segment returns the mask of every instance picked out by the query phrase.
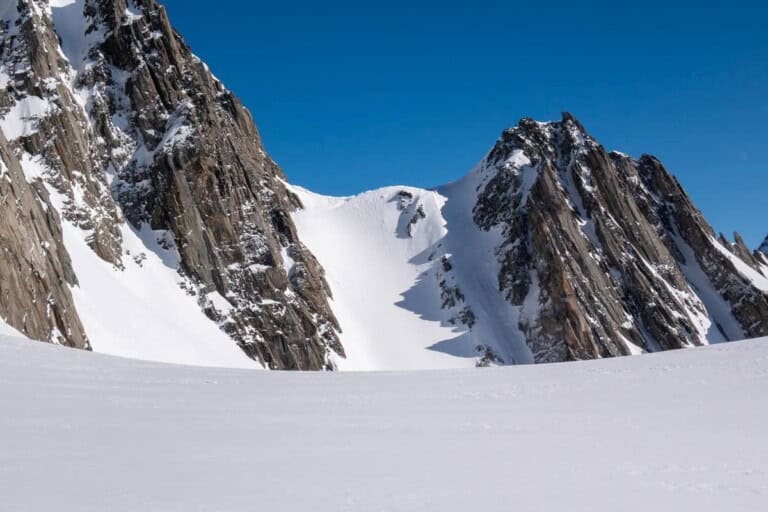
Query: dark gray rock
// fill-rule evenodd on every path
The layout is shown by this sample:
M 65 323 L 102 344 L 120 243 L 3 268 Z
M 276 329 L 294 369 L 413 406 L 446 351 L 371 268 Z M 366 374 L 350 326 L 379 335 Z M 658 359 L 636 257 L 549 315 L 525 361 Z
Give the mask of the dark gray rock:
M 537 363 L 616 356 L 630 353 L 628 342 L 646 350 L 664 350 L 702 344 L 713 329 L 723 330 L 716 320 L 716 304 L 708 304 L 693 280 L 699 267 L 705 278 L 741 326 L 721 335 L 729 340 L 743 335 L 758 336 L 768 333 L 768 297 L 739 272 L 724 252 L 729 251 L 755 269 L 758 264 L 740 239 L 719 251 L 714 233 L 677 182 L 655 158 L 645 155 L 637 161 L 618 153 L 607 153 L 570 114 L 564 114 L 561 122 L 540 123 L 524 118 L 517 127 L 505 131 L 482 165 L 488 178 L 481 188 L 474 212 L 475 222 L 483 229 L 503 227 L 503 241 L 498 251 L 500 265 L 499 288 L 514 305 L 522 305 L 530 293 L 538 293 L 539 312 L 536 323 L 521 325 Z M 696 261 L 685 260 L 691 251 Z M 522 166 L 520 154 L 529 162 Z

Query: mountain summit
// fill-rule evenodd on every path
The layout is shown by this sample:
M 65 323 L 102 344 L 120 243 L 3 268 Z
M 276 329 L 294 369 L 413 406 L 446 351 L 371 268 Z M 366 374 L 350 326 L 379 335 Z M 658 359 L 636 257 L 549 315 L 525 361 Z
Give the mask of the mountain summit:
M 170 24 L 164 8 L 153 0 L 17 0 L 0 7 L 0 317 L 30 338 L 129 357 L 215 366 L 254 366 L 252 359 L 272 369 L 392 369 L 548 362 L 618 356 L 768 335 L 768 260 L 748 250 L 738 235 L 734 243 L 716 235 L 678 183 L 654 157 L 607 153 L 571 115 L 547 124 L 525 119 L 502 135 L 482 161 L 462 180 L 433 190 L 393 187 L 346 198 L 323 197 L 287 184 L 282 172 L 266 153 L 250 114 L 192 53 Z

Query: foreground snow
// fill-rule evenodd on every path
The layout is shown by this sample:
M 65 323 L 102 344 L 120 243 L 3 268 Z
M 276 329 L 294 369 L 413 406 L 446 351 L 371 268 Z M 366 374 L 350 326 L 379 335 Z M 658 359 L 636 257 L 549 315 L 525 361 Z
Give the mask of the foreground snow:
M 768 407 L 768 339 L 620 359 L 558 365 L 405 373 L 294 374 L 172 366 L 114 358 L 4 337 L 0 342 L 0 492 L 4 511 L 132 511 L 373 510 L 414 511 L 478 510 L 631 511 L 637 510 L 762 511 L 768 498 Z

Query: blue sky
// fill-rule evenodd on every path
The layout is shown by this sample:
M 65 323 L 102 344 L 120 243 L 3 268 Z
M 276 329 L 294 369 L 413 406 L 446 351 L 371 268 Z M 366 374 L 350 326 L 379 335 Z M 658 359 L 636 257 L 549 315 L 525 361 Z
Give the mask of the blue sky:
M 503 129 L 525 115 L 541 120 L 557 119 L 563 110 L 571 111 L 604 146 L 637 156 L 642 153 L 656 154 L 682 183 L 717 231 L 740 231 L 750 245 L 756 246 L 768 232 L 768 164 L 768 6 L 762 3 L 730 1 L 725 8 L 670 2 L 522 2 L 434 2 L 430 1 L 346 2 L 263 2 L 220 0 L 214 4 L 201 0 L 164 0 L 173 23 L 197 53 L 253 113 L 267 149 L 293 182 L 324 194 L 347 195 L 386 185 L 435 186 L 461 177 L 484 155 Z

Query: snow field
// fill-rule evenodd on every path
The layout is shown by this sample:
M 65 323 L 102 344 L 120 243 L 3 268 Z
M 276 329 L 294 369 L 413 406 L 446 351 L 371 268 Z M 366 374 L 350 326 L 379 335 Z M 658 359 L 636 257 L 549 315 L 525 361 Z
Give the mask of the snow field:
M 33 512 L 54 510 L 84 512 L 154 510 L 166 512 L 279 510 L 356 511 L 362 510 L 417 511 L 633 511 L 664 510 L 728 512 L 763 511 L 768 497 L 768 407 L 768 338 L 636 357 L 564 364 L 424 372 L 334 373 L 289 373 L 197 368 L 133 361 L 8 338 L 0 339 L 0 494 L 3 510 Z

